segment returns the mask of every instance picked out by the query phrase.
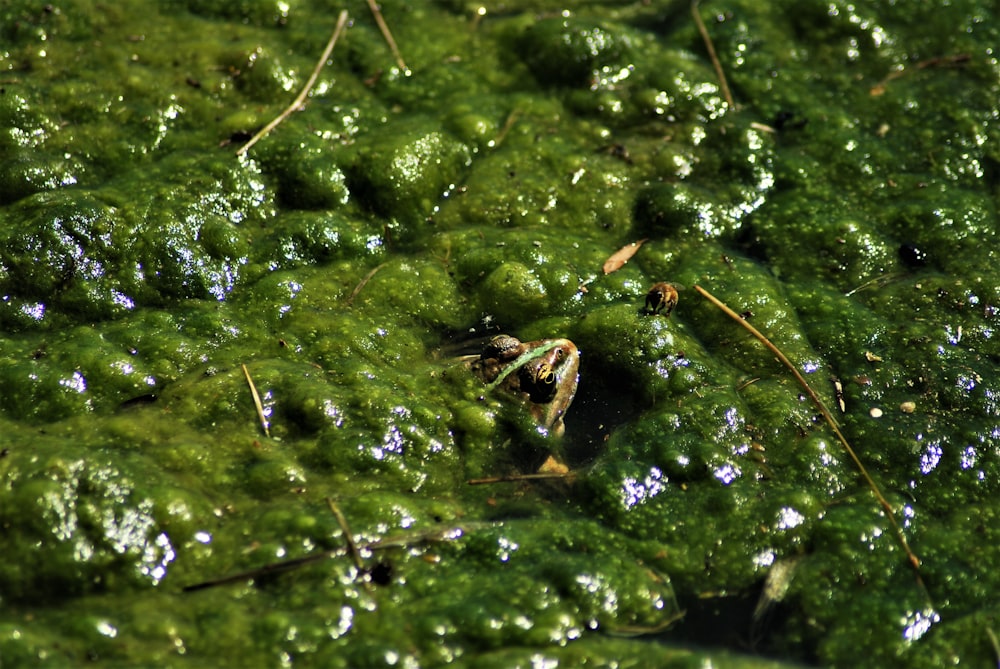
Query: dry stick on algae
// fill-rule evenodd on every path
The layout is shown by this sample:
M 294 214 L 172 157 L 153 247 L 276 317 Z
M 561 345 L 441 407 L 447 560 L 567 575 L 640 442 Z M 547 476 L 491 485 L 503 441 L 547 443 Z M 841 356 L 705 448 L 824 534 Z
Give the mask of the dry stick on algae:
M 885 511 L 889 520 L 895 531 L 899 541 L 916 573 L 918 582 L 926 592 L 919 571 L 920 561 L 911 549 L 890 505 L 840 430 L 834 418 L 818 396 L 791 362 L 773 343 L 746 320 L 700 286 L 694 285 L 695 290 L 747 330 L 766 347 L 789 369 L 820 411 L 826 421 L 853 461 L 874 495 Z
M 491 142 L 489 146 L 493 148 L 499 147 L 522 113 L 519 109 L 514 109 L 507 117 L 503 126 L 495 138 Z
M 251 392 L 252 397 L 258 416 L 261 425 L 265 436 L 270 437 L 269 430 L 269 424 L 258 392 L 246 365 L 241 363 L 241 366 Z
M 353 561 L 358 573 L 358 577 L 363 578 L 363 582 L 365 587 L 370 590 L 372 587 L 371 581 L 365 576 L 369 573 L 365 567 L 361 554 L 354 539 L 346 519 L 340 508 L 332 498 L 327 497 L 326 501 L 331 511 L 334 515 L 344 534 L 347 550 Z
M 381 263 L 370 271 L 359 283 L 354 289 L 345 303 L 350 306 L 361 291 L 380 269 L 384 267 L 386 263 Z
M 228 584 L 280 574 L 327 559 L 346 555 L 348 549 L 341 547 L 273 563 L 234 574 L 201 582 L 183 587 L 183 592 L 192 592 Z M 377 551 L 402 548 L 410 549 L 417 546 L 457 540 L 469 532 L 488 525 L 482 524 L 465 524 L 440 528 L 434 528 L 420 532 L 394 537 L 385 538 L 356 545 L 359 550 Z
M 329 58 L 336 43 L 346 24 L 348 17 L 347 11 L 343 10 L 340 14 L 334 31 L 314 69 L 302 90 L 292 103 L 285 110 L 258 132 L 235 153 L 239 156 L 244 154 L 253 146 L 294 112 L 301 109 L 321 70 Z
M 529 481 L 544 480 L 571 479 L 575 477 L 575 473 L 571 471 L 569 472 L 552 472 L 525 474 L 517 474 L 478 478 L 467 480 L 467 485 L 486 485 L 499 483 Z
M 991 628 L 987 627 L 985 631 L 993 649 L 995 658 L 997 659 L 997 666 L 1000 667 L 1000 642 L 995 634 Z
M 368 4 L 378 27 L 379 28 L 395 59 L 397 64 L 405 75 L 409 75 L 411 71 L 407 66 L 403 59 L 396 43 L 383 17 L 379 7 L 374 0 L 368 0 Z
M 935 57 L 920 61 L 910 68 L 906 69 L 900 69 L 890 72 L 883 80 L 872 86 L 869 92 L 871 96 L 879 96 L 884 94 L 888 83 L 905 75 L 915 70 L 921 70 L 933 67 L 955 67 L 963 65 L 967 63 L 971 60 L 971 55 L 962 53 L 950 56 L 945 56 Z
M 735 109 L 735 104 L 726 79 L 721 63 L 718 58 L 711 38 L 700 14 L 698 6 L 700 0 L 693 0 L 691 4 L 691 12 L 698 30 L 704 42 L 718 79 L 722 93 L 728 105 L 731 110 Z
M 362 558 L 345 517 L 337 504 L 329 496 L 326 501 L 331 511 L 334 515 L 344 535 L 347 549 L 359 573 L 365 573 L 365 568 Z

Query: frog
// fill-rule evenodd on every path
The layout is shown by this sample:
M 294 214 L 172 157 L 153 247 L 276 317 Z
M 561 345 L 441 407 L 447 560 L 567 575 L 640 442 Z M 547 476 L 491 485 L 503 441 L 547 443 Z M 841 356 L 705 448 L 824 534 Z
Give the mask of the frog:
M 560 338 L 523 342 L 513 336 L 502 334 L 493 337 L 485 344 L 481 353 L 470 365 L 471 372 L 491 389 L 499 389 L 524 401 L 531 416 L 540 430 L 560 438 L 565 432 L 564 417 L 575 396 L 579 378 L 580 353 L 574 343 L 567 339 Z

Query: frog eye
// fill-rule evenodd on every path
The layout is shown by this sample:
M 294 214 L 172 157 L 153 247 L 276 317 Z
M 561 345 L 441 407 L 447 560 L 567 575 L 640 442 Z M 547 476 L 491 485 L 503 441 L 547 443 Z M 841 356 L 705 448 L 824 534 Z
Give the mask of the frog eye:
M 539 362 L 537 365 L 523 368 L 522 372 L 524 376 L 522 390 L 528 393 L 531 401 L 537 403 L 545 403 L 551 401 L 556 393 L 557 375 L 555 370 L 548 362 Z
M 509 335 L 502 334 L 492 337 L 482 351 L 481 358 L 484 359 L 494 358 L 503 361 L 512 360 L 520 354 L 523 346 L 521 341 L 516 338 Z
M 536 382 L 545 385 L 554 385 L 556 381 L 556 377 L 554 369 L 547 363 L 541 363 L 536 370 L 535 377 Z

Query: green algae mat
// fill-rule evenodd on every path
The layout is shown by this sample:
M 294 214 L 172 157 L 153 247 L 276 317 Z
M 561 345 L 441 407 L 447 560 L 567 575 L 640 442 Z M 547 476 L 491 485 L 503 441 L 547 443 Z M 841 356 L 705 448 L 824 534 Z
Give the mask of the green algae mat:
M 0 667 L 247 667 L 858 667 L 997 666 L 1000 630 L 1000 264 L 997 257 L 1000 162 L 1000 29 L 986 0 L 918 2 L 704 1 L 694 15 L 689 2 L 386 0 L 380 7 L 406 65 L 390 49 L 367 3 L 282 0 L 30 3 L 13 0 L 0 6 Z M 461 359 L 501 332 L 529 342 L 568 338 L 579 348 L 579 382 L 560 437 L 536 423 L 524 403 L 488 388 Z M 827 405 L 887 502 L 881 504 L 807 393 L 765 347 L 692 288 L 715 294 L 779 347 Z M 351 19 L 301 107 L 241 157 L 236 150 L 302 91 L 343 9 Z M 659 281 L 683 286 L 670 316 L 645 308 L 647 291 Z M 515 480 L 551 453 L 574 470 L 563 480 Z M 601 270 L 612 253 L 645 239 L 617 272 Z M 921 563 L 915 569 L 894 522 Z

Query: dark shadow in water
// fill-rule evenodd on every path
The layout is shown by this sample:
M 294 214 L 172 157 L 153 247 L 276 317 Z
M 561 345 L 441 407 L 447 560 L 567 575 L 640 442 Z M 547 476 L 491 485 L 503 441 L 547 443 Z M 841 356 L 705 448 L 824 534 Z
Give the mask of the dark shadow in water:
M 569 465 L 575 467 L 588 464 L 600 454 L 614 430 L 638 416 L 643 408 L 641 397 L 632 386 L 630 375 L 615 369 L 611 369 L 587 359 L 585 353 L 581 362 L 580 379 L 576 396 L 564 419 L 566 427 L 564 449 Z
M 775 603 L 763 618 L 754 618 L 760 590 L 754 589 L 752 593 L 713 597 L 701 597 L 693 593 L 682 598 L 686 612 L 684 618 L 668 630 L 650 639 L 707 651 L 724 649 L 732 652 L 787 662 L 789 667 L 815 667 L 820 666 L 813 644 L 799 642 L 793 649 L 777 641 L 784 637 L 786 622 L 793 611 L 783 603 Z

